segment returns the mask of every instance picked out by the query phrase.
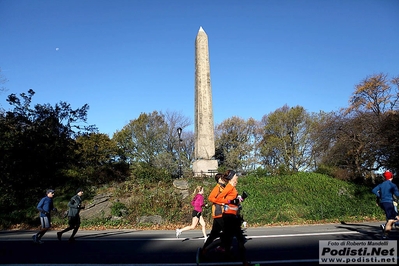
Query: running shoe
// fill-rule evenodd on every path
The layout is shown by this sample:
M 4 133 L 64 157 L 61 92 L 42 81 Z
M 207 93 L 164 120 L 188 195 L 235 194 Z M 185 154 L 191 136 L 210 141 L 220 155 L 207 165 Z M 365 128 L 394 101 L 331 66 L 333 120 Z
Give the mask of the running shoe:
M 176 229 L 176 238 L 179 238 L 182 232 L 180 229 Z
M 44 242 L 38 238 L 36 234 L 32 236 L 33 242 L 37 244 L 43 244 Z

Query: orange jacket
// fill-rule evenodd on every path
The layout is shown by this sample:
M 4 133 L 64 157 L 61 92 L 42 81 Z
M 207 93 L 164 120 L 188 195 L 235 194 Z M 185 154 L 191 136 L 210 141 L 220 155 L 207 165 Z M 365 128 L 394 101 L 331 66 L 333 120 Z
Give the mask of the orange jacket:
M 228 204 L 229 200 L 237 199 L 238 193 L 236 189 L 236 188 L 229 183 L 228 183 L 222 192 L 216 197 L 215 202 L 216 203 L 221 205 L 225 205 L 225 208 L 224 213 L 237 215 L 238 211 L 238 206 L 233 204 Z
M 217 204 L 215 201 L 218 195 L 222 192 L 224 188 L 222 185 L 218 184 L 213 188 L 208 198 L 209 201 L 213 203 L 212 208 L 212 217 L 215 218 L 213 219 L 222 217 L 223 210 L 223 206 L 221 204 Z

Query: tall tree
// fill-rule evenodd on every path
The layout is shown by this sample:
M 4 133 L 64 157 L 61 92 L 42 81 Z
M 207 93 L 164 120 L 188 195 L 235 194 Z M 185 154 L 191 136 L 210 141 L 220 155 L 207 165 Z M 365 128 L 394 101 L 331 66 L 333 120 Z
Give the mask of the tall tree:
M 389 112 L 385 115 L 384 120 L 381 125 L 381 129 L 380 130 L 381 134 L 384 138 L 384 146 L 383 144 L 380 151 L 381 153 L 381 160 L 383 165 L 385 169 L 389 169 L 399 175 L 399 133 L 397 129 L 399 128 L 399 114 L 398 110 L 393 112 Z
M 190 169 L 190 165 L 192 160 L 194 149 L 194 144 L 193 140 L 194 136 L 191 132 L 186 129 L 188 126 L 192 125 L 192 121 L 180 113 L 171 111 L 166 111 L 164 115 L 168 128 L 167 139 L 166 138 L 167 146 L 165 157 L 170 158 L 167 168 L 174 169 L 179 169 L 179 163 L 181 163 L 182 170 L 183 174 L 186 169 Z M 179 140 L 177 129 L 182 128 L 181 139 Z M 166 159 L 161 159 L 162 162 L 164 163 Z M 173 155 L 171 157 L 166 155 Z M 161 162 L 158 164 L 161 165 Z
M 144 162 L 154 167 L 156 157 L 160 154 L 167 151 L 167 145 L 168 127 L 163 115 L 155 111 L 149 114 L 143 113 L 136 119 L 130 121 L 122 130 L 115 133 L 113 137 L 118 144 L 119 147 L 126 151 L 131 162 Z
M 125 152 L 125 156 L 132 165 L 139 165 L 159 170 L 166 174 L 173 175 L 177 175 L 179 150 L 179 146 L 183 150 L 185 142 L 187 145 L 191 142 L 182 141 L 180 144 L 177 132 L 177 128 L 181 127 L 184 133 L 181 138 L 184 140 L 190 135 L 183 129 L 192 123 L 189 119 L 178 113 L 168 111 L 165 115 L 164 113 L 155 111 L 148 114 L 143 113 L 136 119 L 130 121 L 121 131 L 117 131 L 113 137 L 119 148 Z M 183 163 L 186 163 L 186 167 L 189 167 L 187 160 L 182 160 Z M 186 154 L 182 152 L 181 155 Z
M 73 109 L 66 102 L 60 102 L 53 107 L 48 104 L 42 105 L 37 103 L 32 109 L 31 104 L 32 98 L 35 92 L 29 89 L 28 94 L 22 93 L 19 98 L 15 93 L 8 96 L 7 102 L 15 108 L 2 114 L 0 121 L 0 177 L 0 201 L 9 208 L 31 204 L 31 199 L 49 187 L 56 187 L 66 183 L 67 177 L 65 173 L 68 168 L 77 162 L 75 151 L 76 146 L 75 137 L 81 132 L 88 132 L 94 130 L 94 126 L 87 126 L 80 124 L 86 122 L 87 113 L 89 106 L 85 105 L 81 108 Z M 21 198 L 22 194 L 27 196 Z
M 311 115 L 307 113 L 303 107 L 298 106 L 290 108 L 286 105 L 274 112 L 262 118 L 263 130 L 263 138 L 260 143 L 261 147 L 260 150 L 263 166 L 276 170 L 282 167 L 294 171 L 303 170 L 307 170 L 311 167 L 312 143 L 310 140 L 310 132 L 311 134 L 313 124 Z
M 355 90 L 349 101 L 350 104 L 349 107 L 344 110 L 346 115 L 353 112 L 371 112 L 378 118 L 380 118 L 382 114 L 386 112 L 394 109 L 397 103 L 399 95 L 398 93 L 397 86 L 399 81 L 399 77 L 394 78 L 389 82 L 386 74 L 381 73 L 370 76 L 365 79 L 355 87 Z M 396 88 L 392 88 L 389 83 L 396 84 Z
M 125 180 L 129 175 L 128 163 L 126 162 L 126 158 L 121 157 L 124 153 L 118 147 L 115 141 L 109 138 L 108 134 L 94 133 L 79 136 L 76 140 L 78 146 L 76 152 L 80 159 L 79 168 L 78 166 L 79 171 L 77 177 L 82 183 L 83 179 L 86 183 L 93 184 L 97 184 L 106 183 L 114 180 L 119 181 Z
M 325 164 L 324 159 L 329 158 L 329 153 L 332 147 L 336 141 L 338 135 L 337 132 L 339 127 L 337 121 L 340 117 L 334 112 L 327 113 L 323 112 L 312 114 L 313 125 L 312 127 L 313 129 L 310 133 L 310 140 L 313 144 L 312 147 L 311 164 L 311 168 L 315 170 L 324 164 Z
M 220 124 L 216 126 L 216 157 L 219 161 L 220 165 L 229 168 L 243 171 L 247 171 L 252 163 L 249 159 L 253 150 L 253 143 L 254 139 L 256 122 L 251 118 L 247 120 L 234 116 L 234 117 L 227 119 Z
M 389 80 L 385 74 L 377 74 L 368 77 L 355 86 L 355 90 L 349 101 L 349 106 L 341 111 L 336 117 L 335 121 L 330 124 L 330 130 L 336 132 L 336 138 L 323 162 L 346 170 L 346 175 L 351 179 L 362 181 L 366 178 L 373 176 L 375 171 L 389 167 L 397 169 L 388 158 L 398 158 L 394 155 L 398 147 L 395 141 L 399 139 L 396 128 L 389 126 L 389 121 L 396 125 L 398 95 L 398 82 L 399 78 L 395 77 Z

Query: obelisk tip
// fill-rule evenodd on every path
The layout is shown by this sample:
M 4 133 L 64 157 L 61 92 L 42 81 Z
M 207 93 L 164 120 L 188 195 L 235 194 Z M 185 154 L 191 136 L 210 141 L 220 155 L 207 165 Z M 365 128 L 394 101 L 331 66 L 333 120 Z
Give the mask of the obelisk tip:
M 201 25 L 199 31 L 204 31 Z

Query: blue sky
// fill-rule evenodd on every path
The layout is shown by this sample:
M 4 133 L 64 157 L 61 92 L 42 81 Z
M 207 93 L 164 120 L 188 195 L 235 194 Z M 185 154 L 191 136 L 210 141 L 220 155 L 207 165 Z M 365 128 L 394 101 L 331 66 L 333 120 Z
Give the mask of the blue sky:
M 36 92 L 33 103 L 53 105 L 61 101 L 69 102 L 74 109 L 89 103 L 88 123 L 96 125 L 101 133 L 112 134 L 143 113 L 174 111 L 194 120 L 194 40 L 201 25 L 208 36 L 209 42 L 214 115 L 215 125 L 232 116 L 259 119 L 286 104 L 291 107 L 300 105 L 310 112 L 335 111 L 348 106 L 348 101 L 356 85 L 368 76 L 378 73 L 384 73 L 391 77 L 399 75 L 399 1 L 395 0 L 208 0 L 113 0 L 0 0 L 0 67 L 8 82 L 4 85 L 8 91 L 0 95 L 0 104 L 7 109 L 6 96 L 12 93 L 18 94 L 32 89 Z

